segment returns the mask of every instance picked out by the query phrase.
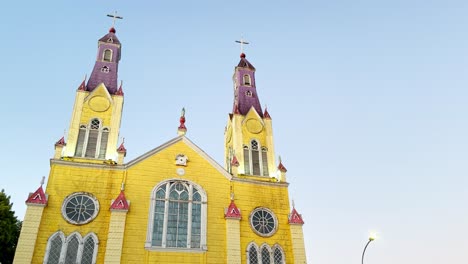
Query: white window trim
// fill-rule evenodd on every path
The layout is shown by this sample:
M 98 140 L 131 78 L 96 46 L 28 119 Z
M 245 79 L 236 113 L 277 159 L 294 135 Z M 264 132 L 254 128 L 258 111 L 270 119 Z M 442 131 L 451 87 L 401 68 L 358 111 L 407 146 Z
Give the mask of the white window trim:
M 246 86 L 250 86 L 248 87 L 252 86 L 252 79 L 250 75 L 248 74 L 244 74 L 243 77 L 242 82 L 243 80 L 243 85 Z M 248 80 L 248 83 L 245 81 Z
M 263 176 L 268 177 L 269 175 L 268 170 L 265 175 L 265 173 L 263 169 L 263 157 L 262 153 L 265 152 L 269 153 L 268 152 L 268 148 L 260 144 L 259 140 L 258 140 L 254 138 L 252 139 L 250 139 L 249 144 L 247 147 L 249 151 L 248 150 L 249 156 L 249 163 L 250 175 L 254 175 L 253 172 L 253 168 L 252 155 L 253 157 L 252 141 L 253 141 L 257 142 L 258 148 L 259 161 L 259 165 L 260 175 L 255 175 L 258 176 Z M 246 145 L 244 145 L 243 149 L 244 149 Z M 267 163 L 267 167 L 268 169 L 268 165 Z
M 253 210 L 252 211 L 249 216 L 249 224 L 252 230 L 258 235 L 262 237 L 270 237 L 274 235 L 277 232 L 279 223 L 277 218 L 273 211 L 265 207 L 258 207 Z M 267 234 L 263 234 L 257 231 L 254 227 L 252 223 L 252 218 L 255 213 L 261 210 L 266 211 L 272 215 L 274 222 L 274 229 L 270 232 Z
M 247 260 L 247 264 L 252 264 L 250 258 L 250 253 L 251 247 L 254 247 L 257 253 L 257 263 L 260 264 L 261 262 L 261 258 L 260 260 L 259 256 L 260 258 L 259 251 L 260 253 L 259 248 L 254 242 L 252 242 L 247 245 L 246 256 Z
M 286 263 L 285 262 L 285 255 L 284 251 L 280 245 L 276 243 L 272 248 L 272 259 L 273 261 L 271 263 L 275 264 L 274 259 L 274 254 L 276 249 L 277 249 L 281 252 L 282 256 L 282 264 Z
M 112 62 L 113 57 L 113 53 L 112 49 L 105 49 L 104 50 L 102 54 L 102 61 L 105 62 Z M 105 54 L 107 50 L 111 51 L 110 52 L 110 59 L 109 61 L 105 60 Z
M 100 207 L 99 206 L 99 202 L 95 196 L 89 193 L 83 192 L 75 192 L 66 197 L 63 202 L 61 210 L 63 218 L 69 223 L 76 225 L 81 225 L 86 224 L 94 220 L 95 219 L 99 212 Z M 66 214 L 66 204 L 77 195 L 81 195 L 86 196 L 91 199 L 94 203 L 95 207 L 95 210 L 93 214 L 90 218 L 83 222 L 77 222 L 73 220 L 68 218 Z
M 262 250 L 265 248 L 269 251 L 270 261 L 271 264 L 274 264 L 274 255 L 275 249 L 279 249 L 281 251 L 282 255 L 282 264 L 286 263 L 285 262 L 285 256 L 284 251 L 280 245 L 276 243 L 271 248 L 267 243 L 263 243 L 259 248 L 256 243 L 252 241 L 247 245 L 246 254 L 247 264 L 252 264 L 250 261 L 250 250 L 252 246 L 256 249 L 257 255 L 257 260 L 258 264 L 262 264 L 263 263 L 262 258 Z
M 263 263 L 263 250 L 266 248 L 269 254 L 270 263 L 273 264 L 274 264 L 274 259 L 273 252 L 271 248 L 268 244 L 264 243 L 260 246 L 259 254 L 260 256 L 260 263 Z
M 94 248 L 92 262 L 93 264 L 96 263 L 96 257 L 97 259 L 99 241 L 97 236 L 94 232 L 89 233 L 83 238 L 79 232 L 74 232 L 70 234 L 67 238 L 62 231 L 58 231 L 51 235 L 48 240 L 45 254 L 43 263 L 46 264 L 48 261 L 52 238 L 53 240 L 56 236 L 60 236 L 62 240 L 62 246 L 59 259 L 59 263 L 65 263 L 66 254 L 69 241 L 75 236 L 77 237 L 79 244 L 77 254 L 77 259 L 76 263 L 81 263 L 84 246 L 84 242 L 88 237 L 92 237 L 95 246 Z
M 102 120 L 99 118 L 92 118 L 87 125 L 82 124 L 79 129 L 81 129 L 85 130 L 81 127 L 85 126 L 86 128 L 85 136 L 82 149 L 82 153 L 80 157 L 87 158 L 95 158 L 95 159 L 99 158 L 101 141 L 102 139 L 102 135 L 106 129 L 107 133 L 110 133 L 110 129 L 108 127 L 104 127 L 103 124 Z M 94 157 L 86 157 L 86 152 L 88 143 L 89 135 L 91 128 L 91 124 L 93 120 L 97 119 L 99 122 L 98 134 L 96 146 L 96 151 Z M 78 147 L 78 146 L 79 145 L 75 146 Z M 75 152 L 76 154 L 76 149 Z
M 180 178 L 174 178 L 161 182 L 152 189 L 151 194 L 151 198 L 149 211 L 147 235 L 145 243 L 145 249 L 152 251 L 185 252 L 198 252 L 207 250 L 206 236 L 207 222 L 207 196 L 205 190 L 199 185 L 193 182 L 185 180 L 181 180 Z M 200 248 L 190 248 L 190 237 L 191 236 L 187 235 L 187 248 L 166 248 L 167 223 L 168 219 L 167 215 L 168 209 L 169 204 L 166 198 L 165 207 L 165 214 L 163 226 L 162 246 L 152 246 L 152 236 L 154 224 L 154 211 L 156 203 L 156 192 L 158 188 L 172 181 L 180 181 L 185 183 L 191 186 L 189 193 L 192 196 L 193 186 L 198 189 L 201 197 L 201 221 L 200 244 Z M 191 224 L 187 227 L 187 234 L 191 234 Z M 189 206 L 189 212 L 191 212 L 192 204 L 190 201 Z M 187 222 L 191 223 L 191 213 Z M 168 195 L 167 189 L 165 194 Z
M 63 232 L 61 231 L 57 231 L 57 232 L 53 234 L 48 238 L 45 255 L 44 258 L 44 262 L 42 263 L 46 264 L 49 258 L 51 243 L 51 242 L 56 236 L 60 236 L 62 241 L 62 247 L 59 258 L 59 264 L 60 262 L 62 254 L 63 256 L 64 249 L 64 245 L 66 241 L 66 238 Z

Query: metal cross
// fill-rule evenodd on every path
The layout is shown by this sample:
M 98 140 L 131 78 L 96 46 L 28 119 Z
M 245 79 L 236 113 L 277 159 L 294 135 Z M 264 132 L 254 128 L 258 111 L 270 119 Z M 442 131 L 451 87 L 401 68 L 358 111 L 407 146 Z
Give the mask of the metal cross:
M 240 44 L 241 52 L 242 54 L 243 52 L 243 45 L 245 44 L 249 44 L 249 42 L 246 42 L 241 36 L 241 39 L 240 40 L 236 40 L 235 42 Z
M 123 19 L 123 17 L 119 16 L 117 16 L 117 11 L 114 11 L 114 14 L 107 14 L 107 16 L 113 18 L 113 23 L 112 27 L 116 27 L 115 26 L 116 19 Z

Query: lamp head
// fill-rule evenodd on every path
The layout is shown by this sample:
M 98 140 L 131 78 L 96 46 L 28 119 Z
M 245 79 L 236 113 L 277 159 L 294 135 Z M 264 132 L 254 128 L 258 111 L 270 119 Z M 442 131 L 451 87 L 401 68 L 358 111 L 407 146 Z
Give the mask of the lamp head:
M 373 240 L 377 239 L 377 233 L 371 233 L 369 236 L 369 241 L 375 241 Z

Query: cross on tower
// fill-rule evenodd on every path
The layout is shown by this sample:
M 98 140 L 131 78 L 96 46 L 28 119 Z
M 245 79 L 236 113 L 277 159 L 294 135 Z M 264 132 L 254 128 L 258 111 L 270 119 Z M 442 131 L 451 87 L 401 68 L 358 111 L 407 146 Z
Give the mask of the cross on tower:
M 249 44 L 249 42 L 246 42 L 241 36 L 241 39 L 240 40 L 236 40 L 235 42 L 240 44 L 241 54 L 243 53 L 243 45 Z
M 107 16 L 113 18 L 113 23 L 112 27 L 116 27 L 115 26 L 116 19 L 123 19 L 123 17 L 119 16 L 117 16 L 117 11 L 114 11 L 114 14 L 107 14 Z

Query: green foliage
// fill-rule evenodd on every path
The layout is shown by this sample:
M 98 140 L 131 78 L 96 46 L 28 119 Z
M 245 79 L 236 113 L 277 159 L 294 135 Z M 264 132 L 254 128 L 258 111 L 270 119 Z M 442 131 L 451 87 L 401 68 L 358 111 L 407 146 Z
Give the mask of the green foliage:
M 22 223 L 17 218 L 14 211 L 12 211 L 12 203 L 10 203 L 10 196 L 7 196 L 3 189 L 2 189 L 0 193 L 0 263 L 4 264 L 8 264 L 13 262 L 14 255 L 21 228 Z

